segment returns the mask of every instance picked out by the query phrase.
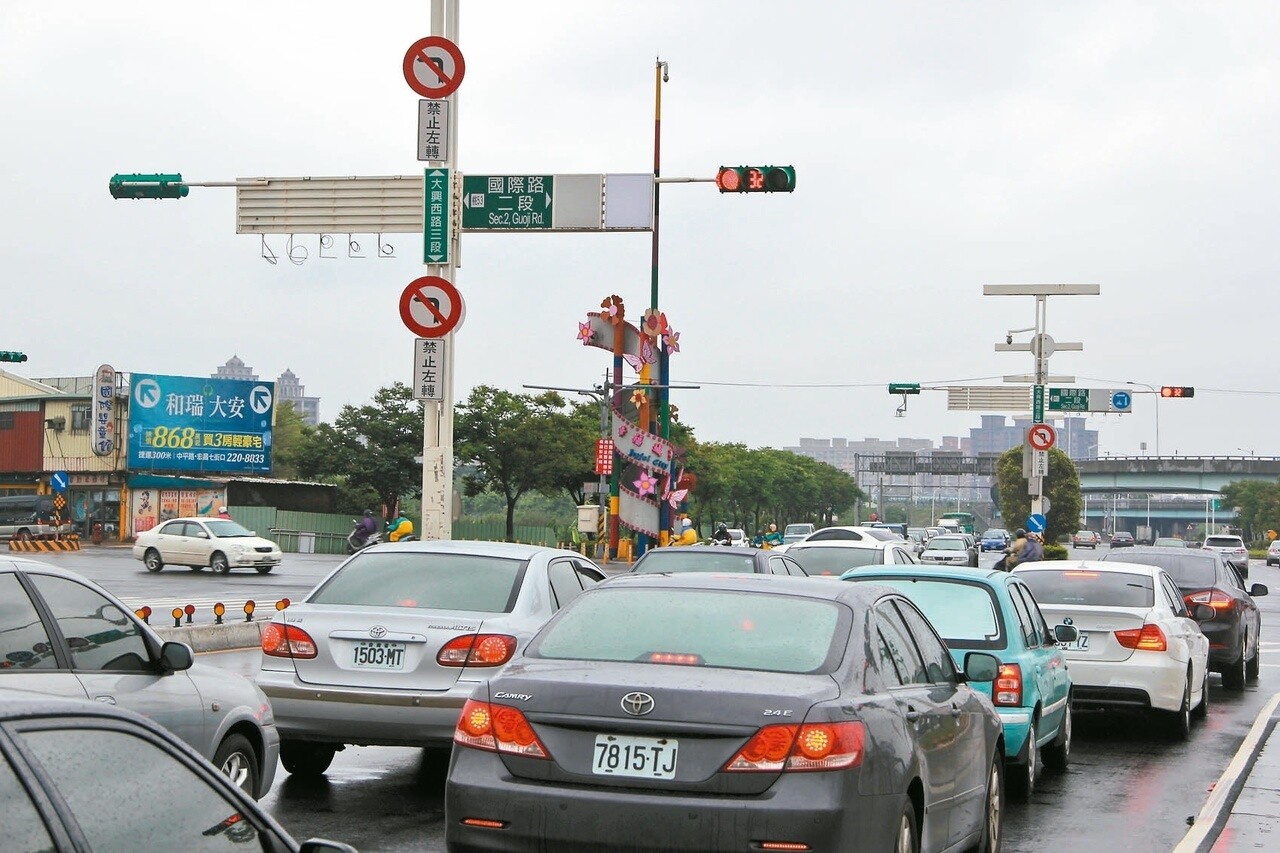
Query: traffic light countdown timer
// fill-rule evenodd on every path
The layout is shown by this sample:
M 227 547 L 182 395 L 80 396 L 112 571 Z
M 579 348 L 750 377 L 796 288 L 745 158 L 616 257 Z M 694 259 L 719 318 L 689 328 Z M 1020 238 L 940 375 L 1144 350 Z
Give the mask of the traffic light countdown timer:
M 795 169 L 791 166 L 720 166 L 715 181 L 720 193 L 777 192 L 792 192 L 795 188 Z
M 21 352 L 11 351 L 0 351 L 0 362 L 19 363 L 26 362 L 28 358 L 27 354 Z
M 1195 389 L 1189 386 L 1162 386 L 1160 393 L 1162 398 L 1189 398 L 1194 397 Z

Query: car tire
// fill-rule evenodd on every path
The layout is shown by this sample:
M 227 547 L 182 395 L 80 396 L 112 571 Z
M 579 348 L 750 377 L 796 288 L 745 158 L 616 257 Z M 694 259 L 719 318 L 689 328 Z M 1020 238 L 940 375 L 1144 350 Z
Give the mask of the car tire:
M 283 740 L 280 746 L 280 756 L 281 762 L 286 771 L 295 776 L 317 776 L 323 774 L 329 767 L 337 750 L 337 746 L 333 744 L 317 743 L 303 741 Z
M 161 571 L 164 567 L 164 563 L 158 551 L 153 548 L 149 548 L 144 554 L 143 560 L 144 565 L 148 571 L 153 573 Z
M 1226 667 L 1222 673 L 1222 681 L 1224 689 L 1232 691 L 1240 691 L 1244 689 L 1247 677 L 1247 665 L 1245 659 L 1246 645 L 1242 641 L 1240 653 L 1237 660 Z
M 241 734 L 230 734 L 222 741 L 213 757 L 213 765 L 234 784 L 252 798 L 257 799 L 260 777 L 257 755 L 248 740 Z
M 261 567 L 256 567 L 256 571 L 260 574 L 266 574 L 271 572 L 273 568 L 272 566 L 259 566 Z
M 1029 727 L 1024 753 L 1017 764 L 1013 765 L 1013 772 L 1009 780 L 1011 788 L 1015 796 L 1024 801 L 1029 801 L 1034 793 L 1036 782 L 1038 778 L 1040 769 L 1040 750 L 1036 743 L 1038 736 L 1036 726 L 1037 720 L 1033 719 Z
M 229 574 L 230 567 L 226 556 L 220 552 L 215 552 L 210 559 L 210 567 L 215 574 Z
M 1253 658 L 1247 662 L 1245 670 L 1246 680 L 1252 682 L 1258 680 L 1260 672 L 1260 646 L 1255 651 Z
M 1207 718 L 1209 705 L 1209 675 L 1207 669 L 1206 670 L 1203 682 L 1202 695 L 1202 699 L 1192 712 L 1192 716 L 1197 720 L 1202 721 Z
M 920 837 L 916 812 L 914 805 L 908 797 L 899 820 L 894 849 L 895 853 L 920 853 Z
M 1165 715 L 1169 739 L 1176 741 L 1184 741 L 1190 738 L 1191 722 L 1190 697 L 1191 693 L 1191 677 L 1189 671 L 1184 689 L 1181 706 L 1176 712 L 1161 712 Z
M 1001 754 L 997 753 L 993 758 L 988 776 L 988 781 L 983 812 L 983 825 L 977 853 L 1000 853 L 1003 839 L 1004 797 L 1005 790 L 1004 781 L 1004 765 Z
M 1057 773 L 1065 773 L 1069 764 L 1073 733 L 1073 715 L 1070 698 L 1068 697 L 1058 734 L 1054 741 L 1042 750 L 1042 759 L 1045 767 Z

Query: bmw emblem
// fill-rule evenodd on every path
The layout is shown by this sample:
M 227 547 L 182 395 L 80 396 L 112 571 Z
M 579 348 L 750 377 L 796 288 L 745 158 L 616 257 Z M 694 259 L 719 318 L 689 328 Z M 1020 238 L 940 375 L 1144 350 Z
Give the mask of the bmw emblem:
M 376 625 L 369 629 L 369 636 L 374 639 L 381 639 L 387 635 L 387 630 L 384 626 Z
M 655 702 L 652 696 L 646 693 L 638 691 L 634 691 L 625 695 L 621 701 L 621 707 L 627 713 L 633 716 L 643 716 L 648 714 L 653 710 Z
M 1069 626 L 1074 624 L 1074 621 L 1072 617 L 1065 617 L 1062 623 Z

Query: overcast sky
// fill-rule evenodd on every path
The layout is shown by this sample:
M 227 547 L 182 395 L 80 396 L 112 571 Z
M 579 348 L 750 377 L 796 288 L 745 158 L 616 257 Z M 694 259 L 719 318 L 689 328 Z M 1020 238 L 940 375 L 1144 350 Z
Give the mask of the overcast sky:
M 661 302 L 683 346 L 672 362 L 673 381 L 702 384 L 673 398 L 701 439 L 783 447 L 805 437 L 967 436 L 979 413 L 948 412 L 941 391 L 913 398 L 903 419 L 884 383 L 993 379 L 1031 369 L 1031 355 L 994 353 L 1007 330 L 1033 325 L 1033 299 L 981 296 L 983 283 L 1100 283 L 1101 296 L 1050 299 L 1047 330 L 1059 341 L 1083 341 L 1084 352 L 1055 354 L 1050 367 L 1091 388 L 1134 382 L 1197 386 L 1196 399 L 1159 405 L 1160 450 L 1165 454 L 1279 454 L 1280 378 L 1273 296 L 1280 264 L 1280 5 L 1270 0 L 1224 3 L 680 2 L 462 2 L 460 41 L 467 72 L 459 94 L 459 169 L 469 174 L 646 171 L 652 167 L 655 56 L 671 65 L 662 96 L 663 175 L 711 177 L 719 164 L 795 164 L 795 194 L 720 196 L 710 184 L 667 185 L 662 192 Z M 235 353 L 269 380 L 290 367 L 322 402 L 322 419 L 411 373 L 412 338 L 396 313 L 402 287 L 423 272 L 420 235 L 387 234 L 395 259 L 320 259 L 315 235 L 296 237 L 310 256 L 298 266 L 284 259 L 286 237 L 266 238 L 279 263 L 263 261 L 258 237 L 235 234 L 233 190 L 196 188 L 182 201 L 114 201 L 106 190 L 113 172 L 174 171 L 201 182 L 256 176 L 420 175 L 415 149 L 418 100 L 400 72 L 407 46 L 429 32 L 429 2 L 24 3 L 0 1 L 0 160 L 5 198 L 0 208 L 0 348 L 27 351 L 26 376 L 88 375 L 103 361 L 120 370 L 206 376 Z M 649 300 L 650 236 L 638 234 L 466 234 L 457 282 L 468 308 L 456 345 L 459 396 L 476 384 L 590 386 L 610 364 L 608 354 L 576 342 L 577 322 L 611 292 L 621 294 L 636 319 Z M 1155 452 L 1154 398 L 1140 393 L 1131 414 L 1091 418 L 1105 454 Z

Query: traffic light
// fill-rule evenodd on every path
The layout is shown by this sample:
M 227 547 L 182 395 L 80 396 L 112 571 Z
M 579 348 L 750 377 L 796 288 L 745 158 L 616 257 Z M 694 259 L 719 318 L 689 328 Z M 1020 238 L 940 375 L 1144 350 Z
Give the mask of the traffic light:
M 109 180 L 109 190 L 113 198 L 120 199 L 177 199 L 188 195 L 189 187 L 182 183 L 182 174 L 116 174 Z
M 732 192 L 740 193 L 755 192 L 793 192 L 795 187 L 795 168 L 790 166 L 764 166 L 760 167 L 744 166 L 733 167 L 721 166 L 716 177 L 716 184 L 721 193 Z
M 1161 386 L 1161 397 L 1168 398 L 1189 398 L 1194 397 L 1195 390 L 1194 387 L 1184 386 Z
M 28 357 L 25 353 L 13 351 L 0 351 L 0 362 L 4 362 L 19 363 L 28 361 Z

